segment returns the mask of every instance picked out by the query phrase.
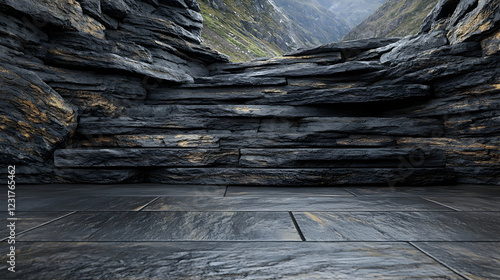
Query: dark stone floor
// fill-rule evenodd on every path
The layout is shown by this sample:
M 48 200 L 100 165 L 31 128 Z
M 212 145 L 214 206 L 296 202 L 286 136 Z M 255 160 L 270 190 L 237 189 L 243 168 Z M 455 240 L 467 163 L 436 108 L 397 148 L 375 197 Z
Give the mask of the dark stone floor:
M 110 186 L 66 185 L 17 186 L 17 205 L 16 273 L 7 272 L 7 254 L 10 245 L 3 239 L 0 258 L 0 279 L 277 279 L 500 279 L 500 188 L 496 186 L 399 187 L 297 188 L 202 186 L 173 186 L 143 184 Z M 0 227 L 2 238 L 10 235 L 7 226 Z M 0 204 L 1 209 L 8 209 L 5 195 Z M 4 220 L 7 225 L 7 212 L 3 210 Z

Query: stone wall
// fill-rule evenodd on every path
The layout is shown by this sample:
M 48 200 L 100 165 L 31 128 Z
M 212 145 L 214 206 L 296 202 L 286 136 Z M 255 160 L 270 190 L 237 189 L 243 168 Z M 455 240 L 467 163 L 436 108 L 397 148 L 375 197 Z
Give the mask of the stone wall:
M 201 37 L 202 19 L 197 1 L 181 0 L 170 1 L 102 0 L 0 0 L 0 81 L 2 93 L 0 97 L 0 160 L 6 164 L 17 164 L 21 174 L 19 179 L 35 182 L 51 182 L 60 180 L 53 172 L 53 153 L 56 148 L 64 147 L 76 130 L 78 117 L 89 115 L 98 116 L 120 116 L 128 108 L 144 103 L 148 89 L 160 82 L 177 84 L 193 82 L 193 77 L 209 74 L 205 66 L 212 63 L 227 61 L 225 56 L 200 45 Z
M 371 39 L 337 43 L 296 51 L 285 56 L 242 63 L 228 63 L 225 56 L 200 46 L 201 18 L 195 1 L 118 0 L 106 1 L 28 1 L 0 0 L 1 21 L 0 76 L 3 91 L 0 129 L 2 162 L 19 165 L 19 182 L 32 183 L 54 182 L 99 183 L 153 182 L 178 184 L 311 185 L 420 185 L 464 183 L 500 184 L 500 116 L 499 34 L 500 22 L 499 0 L 477 1 L 442 0 L 424 22 L 419 35 L 403 38 Z

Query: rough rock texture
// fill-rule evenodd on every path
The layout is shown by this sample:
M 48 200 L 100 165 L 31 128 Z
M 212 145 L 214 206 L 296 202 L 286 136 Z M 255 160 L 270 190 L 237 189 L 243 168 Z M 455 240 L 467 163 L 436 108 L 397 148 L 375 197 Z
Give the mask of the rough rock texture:
M 1 109 L 2 161 L 16 163 L 22 172 L 17 181 L 35 183 L 49 182 L 100 183 L 148 182 L 176 184 L 314 185 L 422 185 L 456 183 L 477 183 L 500 184 L 500 117 L 500 65 L 498 0 L 474 1 L 463 0 L 441 1 L 423 24 L 420 34 L 404 38 L 372 39 L 337 43 L 297 51 L 281 57 L 242 63 L 228 63 L 223 56 L 200 46 L 201 17 L 195 1 L 79 1 L 59 0 L 35 9 L 21 1 L 0 0 L 0 10 L 4 19 L 0 24 L 0 56 L 3 99 L 8 101 Z M 37 15 L 45 9 L 49 18 L 41 23 Z
M 1 0 L 0 5 L 0 82 L 1 86 L 0 129 L 0 158 L 3 164 L 17 164 L 26 175 L 25 180 L 34 173 L 36 180 L 45 181 L 58 181 L 52 172 L 53 153 L 56 148 L 63 147 L 76 130 L 78 115 L 116 116 L 122 114 L 125 109 L 146 98 L 147 89 L 161 83 L 193 83 L 193 76 L 207 74 L 206 64 L 226 61 L 223 55 L 199 46 L 202 24 L 198 6 L 195 2 L 165 1 L 155 6 L 132 0 L 87 0 L 25 1 Z
M 435 8 L 425 20 L 421 28 L 421 33 L 433 30 L 445 30 L 451 44 L 469 41 L 476 41 L 483 38 L 485 34 L 498 31 L 498 23 L 500 20 L 500 0 L 483 1 L 475 0 L 464 0 L 460 1 L 452 0 L 440 0 Z
M 0 78 L 1 90 L 0 101 L 2 105 L 0 109 L 1 122 L 0 127 L 0 158 L 3 163 L 24 164 L 28 163 L 35 164 L 43 163 L 45 159 L 50 158 L 53 151 L 57 145 L 65 141 L 76 128 L 76 114 L 71 106 L 57 93 L 32 72 L 9 65 L 0 66 Z

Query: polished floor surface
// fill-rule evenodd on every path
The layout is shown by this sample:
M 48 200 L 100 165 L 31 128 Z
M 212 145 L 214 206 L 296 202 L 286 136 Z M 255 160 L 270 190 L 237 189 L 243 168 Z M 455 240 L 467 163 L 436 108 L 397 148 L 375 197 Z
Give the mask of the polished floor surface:
M 17 186 L 16 193 L 15 227 L 16 273 L 8 271 L 10 246 L 8 236 L 12 234 L 8 227 L 7 196 L 0 201 L 5 223 L 0 229 L 3 241 L 0 248 L 0 279 L 297 279 L 500 279 L 500 187 L 467 185 L 426 187 L 397 187 L 297 188 L 214 186 L 174 186 L 142 184 L 138 185 L 43 185 Z

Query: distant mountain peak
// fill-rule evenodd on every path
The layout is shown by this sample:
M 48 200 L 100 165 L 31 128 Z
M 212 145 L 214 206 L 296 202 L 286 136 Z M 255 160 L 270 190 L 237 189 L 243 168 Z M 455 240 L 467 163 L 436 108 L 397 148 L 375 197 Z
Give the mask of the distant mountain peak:
M 436 5 L 439 0 L 387 0 L 378 10 L 353 29 L 344 37 L 344 40 L 350 40 L 368 38 L 393 37 L 393 36 L 402 37 L 409 35 L 417 34 L 424 19 Z

